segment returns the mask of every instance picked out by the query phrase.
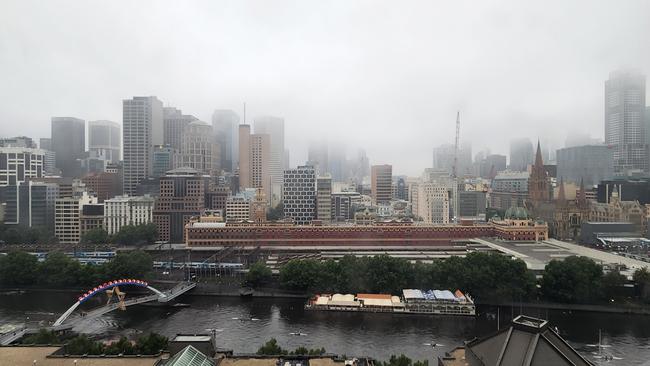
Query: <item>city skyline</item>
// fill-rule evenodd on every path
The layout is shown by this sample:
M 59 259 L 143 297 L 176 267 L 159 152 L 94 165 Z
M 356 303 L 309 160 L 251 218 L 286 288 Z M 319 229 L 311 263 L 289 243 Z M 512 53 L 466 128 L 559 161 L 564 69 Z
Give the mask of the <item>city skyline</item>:
M 120 102 L 129 97 L 155 95 L 167 106 L 175 106 L 209 123 L 214 109 L 233 109 L 243 117 L 243 102 L 247 103 L 246 122 L 251 123 L 256 116 L 275 115 L 285 119 L 286 145 L 291 151 L 293 167 L 307 160 L 307 142 L 319 136 L 342 142 L 352 151 L 362 146 L 375 164 L 391 163 L 399 174 L 415 175 L 430 164 L 432 147 L 454 142 L 454 112 L 461 110 L 461 141 L 470 141 L 475 152 L 487 147 L 494 153 L 507 153 L 506 141 L 523 136 L 560 149 L 568 134 L 588 131 L 592 137 L 603 139 L 604 82 L 611 71 L 624 67 L 650 72 L 650 53 L 643 36 L 650 31 L 649 3 L 639 1 L 620 4 L 591 1 L 588 13 L 576 3 L 525 6 L 510 1 L 492 5 L 463 3 L 439 5 L 404 6 L 390 11 L 367 3 L 331 5 L 242 2 L 218 7 L 208 3 L 177 4 L 171 8 L 159 3 L 123 14 L 121 3 L 105 4 L 89 10 L 83 4 L 65 13 L 78 22 L 50 24 L 63 9 L 49 4 L 11 3 L 0 17 L 5 30 L 0 36 L 8 57 L 0 59 L 0 74 L 13 88 L 2 95 L 8 107 L 2 109 L 0 134 L 45 137 L 47 124 L 52 116 L 73 116 L 86 120 L 106 119 L 122 123 Z M 169 30 L 166 23 L 154 19 L 179 15 L 198 20 Z M 21 26 L 20 13 L 30 13 L 39 26 L 28 29 Z M 94 53 L 82 52 L 89 43 L 104 45 Z M 109 53 L 118 49 L 133 56 L 122 60 Z M 123 26 L 136 20 L 144 25 L 135 29 Z M 142 17 L 145 8 L 159 17 Z M 375 16 L 384 22 L 365 22 Z M 339 29 L 330 29 L 328 24 L 337 24 Z M 40 108 L 26 108 L 35 102 Z M 398 133 L 379 133 L 393 129 Z

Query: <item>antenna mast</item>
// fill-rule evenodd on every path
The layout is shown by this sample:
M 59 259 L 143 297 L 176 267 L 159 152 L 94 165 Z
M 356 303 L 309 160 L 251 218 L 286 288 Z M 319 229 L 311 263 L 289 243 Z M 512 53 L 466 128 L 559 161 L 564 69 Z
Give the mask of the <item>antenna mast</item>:
M 452 175 L 455 179 L 457 176 L 457 167 L 458 159 L 459 141 L 460 119 L 459 115 L 459 111 L 457 112 L 456 127 L 455 141 L 454 152 L 454 160 L 452 170 Z

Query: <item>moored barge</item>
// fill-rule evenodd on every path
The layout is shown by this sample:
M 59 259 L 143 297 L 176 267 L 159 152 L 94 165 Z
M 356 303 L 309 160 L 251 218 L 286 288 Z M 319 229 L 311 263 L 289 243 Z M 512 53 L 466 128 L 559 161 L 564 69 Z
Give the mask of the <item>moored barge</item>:
M 475 303 L 469 295 L 457 290 L 453 293 L 448 290 L 430 290 L 424 291 L 416 289 L 403 289 L 401 297 L 385 294 L 325 294 L 317 295 L 310 299 L 305 306 L 305 310 L 364 312 L 373 312 L 407 314 L 450 315 L 463 316 L 476 316 Z

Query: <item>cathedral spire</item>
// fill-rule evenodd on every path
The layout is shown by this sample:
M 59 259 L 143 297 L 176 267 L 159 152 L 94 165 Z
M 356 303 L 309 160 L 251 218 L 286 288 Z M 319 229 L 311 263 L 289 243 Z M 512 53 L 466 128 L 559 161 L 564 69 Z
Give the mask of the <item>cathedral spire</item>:
M 585 204 L 586 206 L 586 193 L 585 189 L 584 182 L 583 178 L 581 178 L 580 185 L 580 189 L 579 194 L 577 198 L 577 202 L 580 207 L 583 207 Z
M 542 166 L 543 168 L 543 162 L 539 138 L 538 141 L 536 155 L 534 164 L 537 168 L 537 166 Z

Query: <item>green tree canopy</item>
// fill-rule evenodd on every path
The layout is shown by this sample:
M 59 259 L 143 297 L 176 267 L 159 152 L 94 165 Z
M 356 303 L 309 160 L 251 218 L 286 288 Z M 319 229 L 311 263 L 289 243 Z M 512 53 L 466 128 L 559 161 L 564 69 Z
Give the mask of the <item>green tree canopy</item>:
M 589 258 L 573 256 L 568 257 L 561 261 L 553 260 L 547 265 L 541 283 L 541 289 L 545 297 L 550 300 L 567 303 L 583 303 L 595 301 L 601 298 L 602 290 L 602 282 L 603 274 L 602 267 Z
M 31 285 L 35 283 L 38 275 L 38 262 L 36 257 L 26 252 L 19 251 L 9 252 L 6 256 L 0 256 L 0 284 L 8 286 L 21 285 Z
M 82 244 L 105 244 L 109 242 L 109 237 L 107 231 L 102 228 L 95 228 L 88 231 L 82 236 L 81 241 Z
M 270 268 L 266 266 L 264 262 L 260 261 L 255 263 L 250 266 L 245 278 L 246 283 L 250 286 L 255 287 L 270 281 L 272 277 L 272 272 Z
M 39 283 L 51 287 L 62 287 L 77 283 L 82 271 L 81 270 L 82 265 L 77 261 L 60 252 L 56 251 L 49 253 L 44 261 L 40 264 L 39 277 Z
M 280 347 L 277 342 L 276 338 L 271 338 L 271 339 L 258 349 L 257 354 L 260 355 L 286 355 L 288 352 Z
M 140 250 L 133 250 L 135 251 L 124 252 L 120 252 L 109 262 L 105 266 L 105 274 L 108 279 L 115 279 L 128 277 L 141 278 L 145 278 L 146 276 L 151 270 L 153 263 L 151 256 L 145 252 Z
M 399 355 L 401 356 L 392 355 L 388 361 L 380 362 L 378 363 L 382 366 L 428 366 L 428 360 L 420 361 L 416 361 L 414 362 L 408 357 L 403 354 Z

